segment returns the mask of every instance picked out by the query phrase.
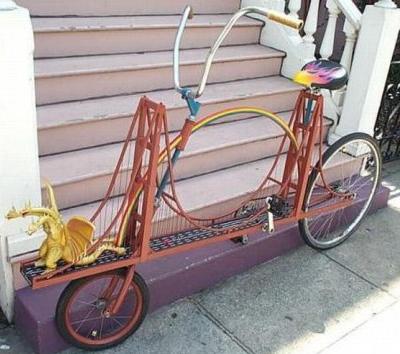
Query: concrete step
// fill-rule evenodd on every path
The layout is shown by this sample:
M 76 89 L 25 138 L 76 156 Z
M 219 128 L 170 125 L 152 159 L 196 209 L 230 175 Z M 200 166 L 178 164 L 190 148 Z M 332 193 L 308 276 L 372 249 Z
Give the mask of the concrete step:
M 276 154 L 283 134 L 283 130 L 270 120 L 263 117 L 255 117 L 232 122 L 217 124 L 205 127 L 192 135 L 186 149 L 182 154 L 175 168 L 175 179 L 180 180 L 205 174 L 262 159 Z M 121 143 L 50 156 L 44 157 L 40 160 L 41 175 L 52 182 L 60 208 L 66 208 L 102 199 L 111 178 L 117 160 L 122 147 Z M 287 122 L 290 117 L 290 113 L 286 112 L 281 115 Z
M 193 134 L 186 148 L 176 166 L 175 175 L 177 179 L 186 178 L 266 157 L 275 153 L 277 149 L 276 139 L 284 132 L 274 123 L 263 117 L 256 117 L 228 123 L 217 124 L 205 127 Z M 122 147 L 122 143 L 103 146 L 45 157 L 40 159 L 41 174 L 53 184 L 60 208 L 69 207 L 101 199 L 109 182 Z M 289 114 L 283 114 L 285 119 L 289 120 Z M 177 134 L 173 133 L 171 138 Z
M 242 165 L 236 166 L 226 169 L 180 181 L 176 183 L 177 192 L 185 209 L 193 214 L 202 210 L 202 215 L 210 215 L 210 211 L 215 211 L 220 212 L 220 206 L 224 210 L 232 206 L 231 203 L 237 200 L 239 196 L 243 196 L 255 189 L 258 183 L 260 183 L 266 167 L 272 163 L 272 158 L 265 159 Z M 63 218 L 66 220 L 74 215 L 81 215 L 89 217 L 94 213 L 100 203 L 97 202 L 66 209 L 62 211 Z M 57 201 L 61 198 L 56 194 Z
M 180 14 L 188 3 L 190 3 L 196 14 L 200 14 L 217 13 L 221 14 L 226 13 L 232 13 L 239 9 L 240 0 L 226 0 L 222 1 L 208 0 L 173 0 L 164 1 L 156 0 L 147 0 L 145 4 L 141 1 L 123 0 L 69 0 L 67 5 L 65 0 L 17 0 L 18 5 L 28 8 L 32 16 L 102 16 L 121 15 L 125 16 L 130 15 L 155 15 Z
M 38 107 L 38 129 L 40 154 L 44 155 L 115 142 L 125 140 L 132 113 L 135 109 L 143 93 L 138 94 L 120 96 L 66 103 L 55 104 Z M 208 85 L 200 100 L 202 103 L 201 116 L 205 116 L 213 112 L 235 106 L 253 106 L 262 107 L 274 112 L 292 110 L 300 87 L 289 80 L 279 76 L 274 77 L 262 78 Z M 186 104 L 174 90 L 162 90 L 144 93 L 153 100 L 163 102 L 168 110 L 169 127 L 171 131 L 180 129 L 188 113 Z
M 35 40 L 35 57 L 56 57 L 86 55 L 168 50 L 172 49 L 177 28 L 180 20 L 180 16 L 119 16 L 97 17 L 58 17 L 32 18 Z M 208 47 L 214 42 L 231 15 L 198 15 L 188 22 L 181 48 L 201 48 Z M 225 41 L 224 45 L 247 44 L 258 43 L 260 28 L 263 22 L 248 18 L 241 18 Z
M 229 212 L 234 209 L 251 193 L 257 188 L 270 169 L 276 157 L 272 156 L 255 161 L 222 169 L 209 173 L 182 180 L 176 182 L 176 191 L 180 202 L 184 210 L 197 217 L 211 217 Z M 82 215 L 90 218 L 98 208 L 99 201 L 83 205 L 64 209 L 62 212 L 63 218 L 66 220 L 75 215 Z M 166 212 L 161 215 L 156 215 L 157 222 L 153 234 L 155 237 L 159 234 L 158 230 L 165 230 L 165 224 L 175 224 L 170 221 L 177 217 L 172 213 Z M 282 177 L 285 160 L 284 154 L 279 160 L 277 168 L 273 174 L 275 178 L 279 179 Z M 269 182 L 266 187 L 268 194 L 276 193 L 278 187 L 275 183 Z M 318 158 L 318 152 L 316 148 L 314 159 L 316 162 Z M 60 200 L 59 195 L 56 193 L 57 200 Z M 116 200 L 116 206 L 120 202 Z M 343 162 L 337 161 L 338 165 Z M 113 199 L 118 199 L 122 197 L 116 197 Z
M 82 99 L 165 89 L 173 87 L 172 51 L 164 51 L 139 54 L 120 54 L 65 58 L 39 59 L 35 61 L 36 95 L 37 104 L 46 104 L 64 101 L 80 100 Z M 270 76 L 279 74 L 283 53 L 261 45 L 224 46 L 217 52 L 208 82 L 211 83 Z M 181 52 L 181 69 L 182 85 L 194 85 L 198 83 L 202 74 L 204 61 L 209 49 L 188 49 Z

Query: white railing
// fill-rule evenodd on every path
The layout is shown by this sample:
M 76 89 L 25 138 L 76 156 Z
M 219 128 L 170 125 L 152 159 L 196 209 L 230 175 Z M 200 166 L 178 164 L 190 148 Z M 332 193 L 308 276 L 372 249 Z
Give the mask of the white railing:
M 307 62 L 315 58 L 315 34 L 317 29 L 320 12 L 320 0 L 311 0 L 310 6 L 307 14 L 305 18 L 304 31 L 304 36 L 301 36 L 299 32 L 295 33 L 292 31 L 268 22 L 261 38 L 261 43 L 292 53 L 285 61 L 282 70 L 282 74 L 288 77 L 292 77 L 297 70 Z M 342 12 L 346 18 L 343 30 L 345 34 L 345 45 L 341 62 L 346 68 L 350 69 L 353 53 L 358 31 L 361 24 L 361 13 L 351 0 L 327 0 L 326 6 L 329 14 L 329 18 L 325 31 L 320 51 L 322 58 L 329 59 L 333 52 L 337 30 L 336 31 L 338 17 Z M 242 0 L 242 6 L 261 4 L 260 6 L 270 7 L 282 11 L 285 9 L 285 0 Z M 290 0 L 287 7 L 289 11 L 289 15 L 298 19 L 301 6 L 301 0 Z M 283 41 L 278 37 L 286 37 Z M 286 41 L 287 36 L 290 40 Z M 296 59 L 292 58 L 294 55 Z
M 350 72 L 357 35 L 361 25 L 361 13 L 351 0 L 327 0 L 325 5 L 328 13 L 328 18 L 319 52 L 322 59 L 330 59 L 334 51 L 337 34 L 337 19 L 342 12 L 346 18 L 342 30 L 345 35 L 345 43 L 340 63 Z M 309 9 L 305 19 L 304 31 L 305 35 L 303 36 L 301 45 L 302 49 L 297 53 L 306 53 L 303 60 L 307 62 L 315 56 L 316 47 L 315 42 L 315 37 L 321 10 L 319 0 L 311 0 Z M 329 93 L 325 91 L 325 96 L 328 97 L 325 114 L 336 121 L 341 111 L 342 105 L 344 101 L 345 91 L 344 89 L 335 93 L 332 100 Z M 292 74 L 300 68 L 297 67 L 286 68 L 288 74 Z M 289 0 L 289 9 L 292 2 L 298 3 L 298 0 Z M 297 13 L 292 15 L 297 17 Z
M 351 65 L 352 55 L 358 31 L 361 25 L 361 13 L 351 0 L 327 0 L 326 5 L 329 16 L 320 50 L 320 54 L 323 59 L 328 59 L 332 56 L 334 48 L 337 29 L 337 19 L 342 12 L 346 18 L 343 30 L 346 40 L 341 63 L 350 70 Z M 311 0 L 310 6 L 307 14 L 305 18 L 304 32 L 305 34 L 302 39 L 302 46 L 313 50 L 315 55 L 315 34 L 317 30 L 318 21 L 320 13 L 319 0 Z M 291 15 L 297 17 L 300 10 L 301 1 L 297 0 L 290 0 L 288 6 Z
M 337 19 L 342 12 L 346 18 L 342 30 L 345 35 L 345 43 L 340 62 L 350 73 L 353 58 L 354 48 L 359 30 L 361 25 L 361 13 L 351 0 L 326 0 L 326 7 L 328 14 L 328 18 L 319 52 L 322 59 L 330 59 L 334 51 L 337 34 Z M 328 92 L 324 92 L 325 97 L 328 98 L 325 111 L 325 115 L 333 119 L 336 124 L 341 113 L 346 91 L 344 88 L 336 92 L 332 95 Z M 318 8 L 319 0 L 312 0 L 310 8 L 306 18 L 306 25 L 310 22 L 309 27 L 313 29 L 302 40 L 312 42 L 307 36 L 313 39 L 316 32 L 320 9 Z
M 340 122 L 341 127 L 334 128 L 338 136 L 355 131 L 363 131 L 371 134 L 381 95 L 380 87 L 384 85 L 390 61 L 400 24 L 399 12 L 392 0 L 380 0 L 374 5 L 367 6 L 367 10 L 363 15 L 351 0 L 328 0 L 322 3 L 318 0 L 311 0 L 308 12 L 304 17 L 304 27 L 302 32 L 284 28 L 267 20 L 261 35 L 261 44 L 281 50 L 287 53 L 282 66 L 281 75 L 291 78 L 306 63 L 315 59 L 316 51 L 315 37 L 318 25 L 318 21 L 322 14 L 324 5 L 328 13 L 328 20 L 325 27 L 319 53 L 323 59 L 330 59 L 334 51 L 338 30 L 337 25 L 339 16 L 343 13 L 345 20 L 343 26 L 340 30 L 344 33 L 345 39 L 343 50 L 341 54 L 340 63 L 348 70 L 350 79 L 347 87 L 333 93 L 323 92 L 326 98 L 325 115 L 334 119 L 335 123 L 339 122 L 339 117 L 343 118 Z M 267 0 L 242 0 L 242 6 L 255 5 L 267 7 L 284 12 L 287 7 L 289 15 L 298 18 L 301 7 L 301 0 Z M 349 90 L 355 91 L 359 90 L 365 94 L 372 94 L 374 103 L 372 108 L 370 103 Z M 368 106 L 370 119 L 369 124 L 353 123 L 361 120 L 361 114 L 365 115 Z M 375 82 L 369 82 L 364 78 L 374 72 L 379 76 L 374 78 Z M 358 65 L 352 65 L 357 56 Z M 361 64 L 362 59 L 370 64 L 366 65 Z M 353 107 L 362 107 L 356 112 Z M 352 124 L 347 123 L 351 118 Z M 367 67 L 371 72 L 366 72 Z M 343 129 L 343 125 L 349 126 Z M 373 26 L 374 21 L 378 24 Z

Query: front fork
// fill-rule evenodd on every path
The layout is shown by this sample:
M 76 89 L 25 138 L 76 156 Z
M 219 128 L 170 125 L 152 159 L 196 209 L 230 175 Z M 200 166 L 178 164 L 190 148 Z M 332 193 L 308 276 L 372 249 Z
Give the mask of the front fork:
M 130 285 L 132 282 L 135 272 L 135 265 L 129 267 L 127 271 L 121 288 L 114 302 L 114 300 L 109 303 L 104 311 L 104 316 L 108 317 L 112 316 L 119 312 L 121 306 L 124 302 Z M 115 291 L 115 288 L 118 284 L 118 277 L 114 277 L 111 281 L 109 287 L 105 290 L 103 298 L 109 299 Z
M 189 116 L 185 121 L 184 125 L 181 132 L 181 140 L 175 150 L 171 159 L 171 167 L 173 167 L 178 159 L 181 153 L 185 148 L 192 131 L 198 113 L 200 108 L 200 103 L 195 100 L 192 96 L 190 89 L 184 88 L 181 91 L 182 97 L 186 102 L 190 112 Z M 106 316 L 111 316 L 117 314 L 124 301 L 135 273 L 135 266 L 133 265 L 128 268 L 122 287 L 115 300 L 110 302 L 104 312 Z M 163 176 L 155 195 L 155 206 L 159 205 L 160 198 L 169 180 L 170 171 L 168 166 Z M 118 279 L 114 277 L 111 281 L 109 286 L 104 293 L 104 298 L 108 299 L 113 293 L 118 283 Z M 164 133 L 168 135 L 168 132 Z

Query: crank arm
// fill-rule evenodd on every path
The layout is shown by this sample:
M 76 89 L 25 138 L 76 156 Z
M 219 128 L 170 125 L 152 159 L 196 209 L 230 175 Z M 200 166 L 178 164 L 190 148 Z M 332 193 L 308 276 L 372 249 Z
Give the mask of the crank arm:
M 265 232 L 272 233 L 275 231 L 274 222 L 274 218 L 273 220 L 274 215 L 273 214 L 270 210 L 270 197 L 269 197 L 267 198 L 266 199 L 267 213 L 267 217 L 268 219 L 266 224 L 265 222 L 262 228 L 262 230 Z

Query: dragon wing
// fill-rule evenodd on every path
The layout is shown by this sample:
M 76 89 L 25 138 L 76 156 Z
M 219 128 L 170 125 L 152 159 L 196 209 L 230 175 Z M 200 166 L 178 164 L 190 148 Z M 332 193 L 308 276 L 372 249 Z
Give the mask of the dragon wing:
M 95 227 L 90 221 L 83 217 L 75 216 L 70 219 L 65 226 L 66 230 L 67 237 L 66 241 L 66 245 L 70 250 L 72 258 L 75 259 L 79 258 L 86 250 L 90 245 L 92 241 Z

